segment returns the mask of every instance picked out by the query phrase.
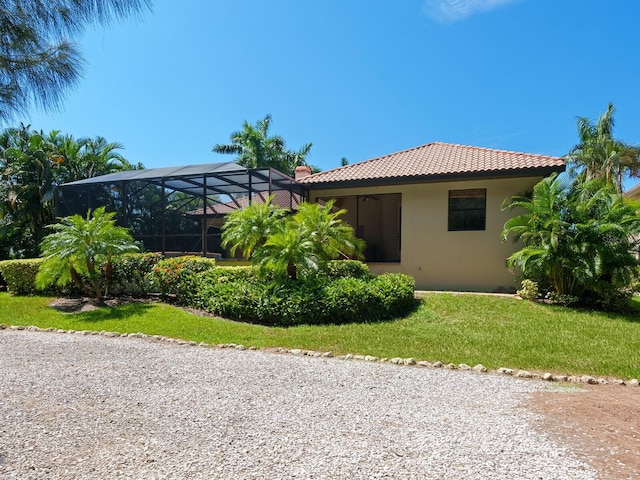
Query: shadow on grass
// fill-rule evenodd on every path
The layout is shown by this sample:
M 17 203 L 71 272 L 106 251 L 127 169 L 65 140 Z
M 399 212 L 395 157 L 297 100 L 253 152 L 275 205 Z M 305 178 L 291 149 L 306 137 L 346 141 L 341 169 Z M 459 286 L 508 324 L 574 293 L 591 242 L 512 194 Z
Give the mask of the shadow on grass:
M 634 323 L 640 323 L 640 298 L 634 298 L 627 307 L 622 310 L 603 310 L 591 304 L 577 304 L 566 306 L 555 304 L 547 305 L 558 312 L 571 312 L 579 314 L 596 314 L 611 320 L 616 320 Z
M 90 323 L 97 323 L 107 321 L 122 320 L 126 320 L 132 317 L 145 315 L 147 311 L 154 307 L 154 304 L 150 303 L 128 303 L 128 304 L 110 307 L 108 305 L 91 311 L 73 314 L 78 321 Z

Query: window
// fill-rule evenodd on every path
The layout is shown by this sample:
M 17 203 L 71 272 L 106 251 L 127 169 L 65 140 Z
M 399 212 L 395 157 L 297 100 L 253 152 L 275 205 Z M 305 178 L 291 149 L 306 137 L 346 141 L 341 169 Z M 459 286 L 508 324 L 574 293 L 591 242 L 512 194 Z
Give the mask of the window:
M 467 189 L 465 190 L 449 190 L 449 198 L 448 231 L 474 231 L 485 230 L 486 226 L 486 189 Z

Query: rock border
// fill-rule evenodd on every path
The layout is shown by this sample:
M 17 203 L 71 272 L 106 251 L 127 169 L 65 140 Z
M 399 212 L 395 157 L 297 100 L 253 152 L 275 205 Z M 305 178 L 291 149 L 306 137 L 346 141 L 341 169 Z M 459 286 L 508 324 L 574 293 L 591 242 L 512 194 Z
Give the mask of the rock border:
M 530 372 L 526 370 L 514 369 L 502 367 L 491 371 L 481 364 L 473 366 L 462 363 L 457 365 L 452 363 L 445 364 L 440 361 L 431 362 L 407 358 L 396 357 L 392 358 L 381 358 L 369 355 L 351 354 L 336 356 L 331 352 L 322 352 L 295 348 L 291 349 L 280 347 L 259 348 L 255 346 L 246 346 L 239 344 L 230 343 L 212 344 L 172 338 L 159 335 L 151 335 L 140 333 L 122 333 L 107 331 L 80 330 L 81 331 L 18 325 L 7 325 L 0 322 L 0 330 L 30 331 L 51 333 L 101 336 L 111 338 L 135 338 L 184 346 L 195 346 L 209 348 L 270 351 L 281 354 L 361 361 L 375 363 L 388 363 L 401 366 L 408 366 L 428 368 L 441 368 L 452 370 L 469 371 L 479 373 L 488 373 L 509 376 L 521 379 L 532 379 L 555 382 L 596 385 L 616 384 L 622 386 L 640 387 L 639 379 L 626 380 L 617 378 L 609 379 L 602 377 L 597 378 L 587 375 L 572 375 Z

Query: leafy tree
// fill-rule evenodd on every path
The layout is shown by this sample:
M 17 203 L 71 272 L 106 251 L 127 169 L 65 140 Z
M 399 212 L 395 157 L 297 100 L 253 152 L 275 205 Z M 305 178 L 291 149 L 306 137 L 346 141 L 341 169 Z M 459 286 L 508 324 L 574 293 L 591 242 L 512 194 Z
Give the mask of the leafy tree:
M 614 185 L 621 193 L 623 180 L 627 176 L 637 176 L 640 172 L 640 148 L 627 144 L 620 140 L 613 138 L 614 118 L 615 107 L 610 103 L 605 113 L 601 115 L 595 124 L 585 117 L 579 117 L 577 122 L 578 126 L 579 143 L 573 147 L 566 158 L 575 164 L 573 171 L 580 171 L 580 178 L 584 180 L 601 179 Z
M 514 197 L 506 202 L 506 208 L 519 208 L 525 211 L 507 221 L 503 233 L 503 242 L 510 236 L 523 242 L 524 247 L 510 256 L 507 261 L 509 268 L 519 269 L 525 278 L 548 283 L 557 294 L 608 304 L 614 303 L 618 293 L 629 287 L 638 269 L 638 246 L 635 239 L 640 231 L 640 219 L 638 207 L 623 198 L 613 187 L 602 180 L 578 181 L 568 187 L 555 175 L 542 180 L 535 186 L 531 197 Z
M 115 20 L 142 13 L 150 8 L 150 0 L 1 0 L 0 8 L 0 120 L 7 120 L 19 113 L 25 113 L 32 103 L 47 109 L 58 108 L 66 90 L 77 83 L 80 76 L 83 59 L 79 49 L 70 41 L 82 34 L 86 27 L 92 24 L 106 25 Z
M 88 295 L 101 300 L 107 295 L 112 271 L 112 259 L 115 255 L 138 251 L 138 247 L 134 242 L 128 230 L 115 224 L 114 213 L 105 211 L 104 206 L 88 212 L 86 219 L 79 215 L 62 218 L 59 223 L 49 226 L 54 232 L 44 238 L 41 245 L 43 260 L 35 284 L 41 289 L 53 284 L 64 286 L 72 282 Z M 88 277 L 88 283 L 83 279 Z M 104 290 L 100 284 L 105 284 Z
M 256 122 L 255 126 L 244 120 L 242 129 L 231 134 L 231 144 L 216 144 L 211 151 L 216 153 L 237 155 L 236 163 L 249 168 L 256 168 L 271 167 L 292 176 L 296 166 L 307 165 L 306 159 L 312 147 L 311 143 L 305 144 L 298 151 L 288 150 L 284 138 L 277 135 L 269 136 L 269 129 L 272 119 L 271 115 L 266 115 L 264 119 Z

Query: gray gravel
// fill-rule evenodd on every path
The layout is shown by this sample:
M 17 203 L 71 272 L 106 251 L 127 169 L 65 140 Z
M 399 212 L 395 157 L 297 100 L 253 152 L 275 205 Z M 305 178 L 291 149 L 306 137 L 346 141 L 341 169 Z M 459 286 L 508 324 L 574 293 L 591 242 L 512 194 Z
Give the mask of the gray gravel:
M 363 478 L 424 479 L 594 479 L 595 473 L 573 457 L 571 453 L 533 430 L 529 423 L 535 418 L 520 405 L 530 392 L 550 387 L 543 383 L 474 373 L 268 353 L 184 346 L 134 339 L 4 330 L 0 332 L 0 478 L 39 479 L 169 478 L 280 479 L 359 479 Z

